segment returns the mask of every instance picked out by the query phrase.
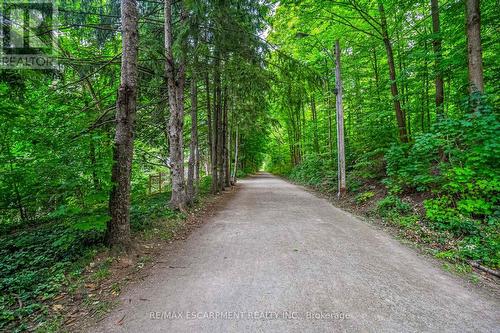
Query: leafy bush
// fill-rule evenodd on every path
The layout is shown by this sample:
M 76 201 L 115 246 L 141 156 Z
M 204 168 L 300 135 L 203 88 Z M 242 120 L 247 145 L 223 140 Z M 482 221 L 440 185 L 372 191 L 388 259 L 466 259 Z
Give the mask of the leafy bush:
M 460 240 L 457 251 L 461 258 L 476 260 L 495 267 L 499 266 L 500 251 L 499 247 L 500 219 L 499 199 L 500 183 L 499 169 L 500 161 L 500 125 L 496 114 L 480 95 L 475 95 L 470 105 L 475 105 L 474 110 L 465 109 L 462 117 L 457 119 L 445 118 L 436 123 L 430 133 L 416 136 L 414 144 L 394 145 L 386 154 L 388 180 L 384 181 L 392 194 L 407 190 L 431 191 L 435 196 L 425 201 L 426 216 L 431 227 L 439 231 L 448 231 Z
M 432 133 L 427 133 L 417 137 L 414 145 L 406 144 L 393 145 L 387 152 L 385 156 L 387 164 L 387 170 L 388 180 L 386 180 L 386 184 L 392 193 L 397 193 L 409 189 L 414 189 L 420 192 L 428 190 L 438 185 L 440 179 L 438 166 L 440 161 L 439 154 L 439 139 Z
M 307 185 L 318 187 L 322 187 L 328 189 L 335 188 L 337 181 L 337 177 L 336 166 L 333 166 L 331 161 L 322 158 L 314 154 L 312 155 L 307 155 L 301 163 L 293 168 L 289 176 L 291 180 Z

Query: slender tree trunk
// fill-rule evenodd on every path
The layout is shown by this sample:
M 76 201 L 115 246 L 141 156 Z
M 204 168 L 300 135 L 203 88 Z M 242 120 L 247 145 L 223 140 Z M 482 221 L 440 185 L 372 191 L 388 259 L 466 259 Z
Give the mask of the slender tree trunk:
M 467 34 L 468 56 L 468 67 L 469 75 L 470 93 L 478 92 L 483 93 L 484 89 L 483 67 L 482 60 L 482 51 L 480 31 L 480 0 L 466 0 L 467 18 Z
M 399 73 L 399 79 L 400 83 L 398 90 L 401 104 L 401 108 L 402 108 L 405 121 L 406 121 L 406 109 L 405 104 L 406 100 L 405 87 L 405 81 L 404 68 L 402 51 L 400 34 L 398 30 L 395 30 L 395 36 L 396 52 L 397 66 Z
M 188 203 L 191 204 L 193 203 L 196 195 L 195 181 L 196 157 L 198 147 L 197 118 L 197 82 L 195 74 L 195 69 L 193 69 L 193 75 L 191 79 L 191 132 L 190 153 L 188 165 L 187 192 Z
M 301 154 L 302 156 L 304 151 L 305 152 L 307 148 L 307 140 L 306 129 L 305 131 L 306 126 L 305 121 L 306 121 L 305 112 L 305 106 L 302 100 L 299 103 L 299 107 L 300 117 L 299 121 L 300 125 L 301 145 Z
M 208 144 L 209 162 L 210 166 L 209 169 L 212 169 L 211 168 L 213 164 L 214 154 L 213 155 L 214 147 L 213 143 L 212 122 L 210 92 L 210 86 L 209 73 L 210 72 L 206 71 L 205 76 L 205 84 L 207 103 L 206 101 L 207 107 L 207 134 Z M 210 172 L 212 171 L 209 171 L 206 173 Z
M 316 105 L 314 95 L 312 95 L 311 98 L 311 109 L 314 129 L 313 130 L 313 140 L 314 150 L 319 156 L 320 150 L 319 146 L 318 133 L 317 114 Z
M 338 160 L 338 197 L 340 197 L 346 193 L 347 189 L 346 184 L 345 161 L 344 136 L 344 127 L 343 104 L 343 89 L 341 77 L 340 58 L 340 50 L 339 41 L 337 40 L 335 44 L 336 70 L 335 68 L 336 90 L 337 130 L 337 138 Z
M 237 178 L 238 163 L 238 159 L 239 139 L 239 127 L 237 123 L 236 125 L 235 142 L 234 161 L 234 165 L 232 179 L 232 183 L 235 184 L 236 184 Z
M 231 179 L 230 175 L 231 165 L 231 138 L 232 134 L 230 126 L 229 117 L 230 109 L 231 105 L 228 105 L 225 112 L 225 120 L 226 118 L 225 125 L 226 140 L 225 149 L 225 186 L 230 188 L 231 184 Z M 232 100 L 231 98 L 230 101 Z
M 216 78 L 219 77 L 217 68 L 216 70 L 215 68 L 214 75 L 213 104 L 213 115 L 212 138 L 212 181 L 211 188 L 213 195 L 219 191 L 218 180 L 218 137 L 219 139 L 218 130 L 219 117 L 218 108 L 218 94 L 217 89 Z M 218 67 L 218 65 L 216 62 L 215 66 Z
M 224 189 L 227 185 L 226 179 L 227 157 L 227 140 L 228 136 L 227 115 L 228 103 L 228 99 L 226 95 L 227 93 L 227 89 L 225 89 L 224 96 L 225 94 L 224 101 L 222 119 L 222 185 Z
M 438 119 L 443 113 L 444 91 L 443 79 L 441 67 L 442 57 L 442 39 L 440 29 L 439 6 L 438 0 L 431 0 L 431 11 L 433 31 L 434 38 L 433 39 L 433 48 L 435 60 L 435 70 L 436 74 L 435 79 L 435 86 L 436 94 L 435 98 L 436 108 L 436 114 L 438 115 Z
M 228 131 L 227 113 L 228 105 L 228 100 L 226 96 L 224 99 L 224 106 L 222 110 L 222 181 L 223 187 L 227 187 L 227 181 L 226 177 L 227 171 L 227 153 Z M 227 93 L 227 88 L 226 91 Z
M 430 84 L 429 79 L 429 69 L 428 62 L 426 58 L 424 58 L 424 66 L 425 70 L 424 72 L 425 76 L 424 78 L 425 84 L 424 97 L 423 104 L 425 105 L 425 109 L 427 122 L 427 130 L 430 130 L 431 124 L 430 106 L 429 91 Z M 424 50 L 427 55 L 428 49 L 428 45 L 427 41 L 424 41 Z
M 200 181 L 200 163 L 201 165 L 200 157 L 201 159 L 200 152 L 198 134 L 197 135 L 197 143 L 195 151 L 195 168 L 194 173 L 195 191 L 195 195 L 198 195 L 199 191 Z
M 385 46 L 388 60 L 390 82 L 391 88 L 391 93 L 393 98 L 393 102 L 395 111 L 399 134 L 399 138 L 401 142 L 408 142 L 408 138 L 405 120 L 404 113 L 401 107 L 400 98 L 398 91 L 396 79 L 396 73 L 393 52 L 391 42 L 388 35 L 387 24 L 384 7 L 381 1 L 379 0 L 378 6 L 381 19 L 381 25 L 383 41 Z
M 184 57 L 183 55 L 176 75 L 172 44 L 173 44 L 172 17 L 172 0 L 165 0 L 165 42 L 166 64 L 166 74 L 168 90 L 168 96 L 170 111 L 170 116 L 168 126 L 168 130 L 170 146 L 170 157 L 172 181 L 172 192 L 170 204 L 174 209 L 185 210 L 186 197 L 184 178 L 184 160 L 183 137 L 184 113 L 184 93 L 185 71 Z M 181 21 L 186 20 L 184 11 L 181 15 Z
M 137 69 L 138 47 L 138 9 L 136 0 L 122 0 L 121 5 L 122 39 L 122 51 L 121 82 L 118 90 L 115 140 L 113 152 L 112 187 L 109 202 L 109 207 L 111 218 L 107 225 L 106 239 L 109 245 L 118 250 L 130 251 L 132 247 L 130 235 L 130 205 L 131 171 L 133 155 L 133 140 L 137 93 L 138 73 Z
M 217 160 L 218 164 L 217 168 L 218 172 L 218 187 L 219 191 L 223 191 L 225 186 L 224 177 L 224 147 L 225 143 L 224 122 L 224 118 L 225 110 L 227 106 L 227 87 L 224 87 L 223 94 L 221 87 L 219 79 L 219 92 L 217 108 L 218 115 L 217 134 Z
M 199 156 L 197 156 L 198 152 L 198 83 L 197 79 L 198 61 L 198 49 L 197 51 L 198 41 L 195 30 L 195 34 L 193 37 L 194 42 L 193 51 L 194 54 L 193 59 L 193 64 L 191 80 L 191 129 L 190 152 L 188 164 L 187 194 L 187 199 L 189 204 L 194 202 L 197 192 L 196 179 L 198 174 L 197 169 L 199 169 Z
M 291 130 L 288 130 L 288 141 L 290 156 L 290 161 L 292 165 L 292 166 L 296 166 L 296 162 L 295 158 L 294 147 L 293 139 L 291 135 Z
M 222 100 L 221 77 L 221 61 L 220 63 L 221 53 L 218 46 L 218 37 L 216 37 L 215 55 L 214 74 L 214 125 L 213 130 L 214 158 L 212 168 L 213 172 L 212 179 L 212 185 L 213 193 L 216 193 L 222 190 L 221 166 L 222 160 L 222 109 Z
M 299 165 L 302 161 L 302 140 L 301 119 L 301 114 L 302 112 L 300 102 L 299 102 L 294 113 L 296 117 L 296 141 L 297 145 L 298 163 Z
M 330 97 L 327 97 L 327 107 L 328 127 L 328 138 L 329 152 L 330 158 L 334 159 L 333 158 L 333 148 L 332 119 L 332 112 L 331 108 Z M 329 94 L 330 94 L 329 90 L 328 93 Z

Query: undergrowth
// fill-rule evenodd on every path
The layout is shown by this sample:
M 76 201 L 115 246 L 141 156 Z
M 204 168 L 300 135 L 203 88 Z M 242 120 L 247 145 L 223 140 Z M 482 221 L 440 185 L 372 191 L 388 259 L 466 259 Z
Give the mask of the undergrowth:
M 84 215 L 61 214 L 49 220 L 45 220 L 40 225 L 32 224 L 20 230 L 13 230 L 0 238 L 0 331 L 19 332 L 27 330 L 29 326 L 45 323 L 49 313 L 47 305 L 64 287 L 71 291 L 75 276 L 80 276 L 86 265 L 92 261 L 96 254 L 104 250 L 104 236 L 107 219 L 106 213 L 99 208 Z M 146 232 L 158 225 L 158 221 L 162 221 L 163 228 L 161 237 L 165 239 L 171 238 L 176 229 L 180 227 L 185 216 L 168 208 L 169 192 L 152 195 L 136 195 L 133 199 L 131 210 L 131 226 L 134 233 Z M 200 189 L 200 197 L 207 196 L 210 188 L 210 178 L 206 177 L 201 180 Z M 94 277 L 96 281 L 105 279 L 109 273 L 104 265 L 97 270 Z

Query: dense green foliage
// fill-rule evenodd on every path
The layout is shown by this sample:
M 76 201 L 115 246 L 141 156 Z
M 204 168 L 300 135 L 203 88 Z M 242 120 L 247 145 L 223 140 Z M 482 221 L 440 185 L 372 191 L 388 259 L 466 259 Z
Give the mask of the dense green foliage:
M 359 1 L 336 2 L 316 1 L 281 1 L 272 19 L 269 40 L 278 46 L 269 59 L 275 80 L 270 97 L 272 121 L 266 168 L 296 181 L 333 194 L 337 193 L 337 149 L 336 136 L 334 62 L 333 43 L 338 38 L 342 49 L 341 60 L 348 189 L 358 205 L 366 205 L 375 200 L 373 209 L 378 215 L 402 228 L 415 230 L 430 243 L 437 242 L 446 252 L 446 258 L 473 260 L 494 268 L 500 267 L 499 152 L 498 37 L 495 28 L 495 4 L 491 1 L 481 1 L 481 24 L 485 85 L 484 95 L 468 92 L 467 45 L 464 2 L 440 2 L 440 34 L 433 33 L 431 10 L 429 2 L 399 1 L 382 1 L 386 14 L 390 41 L 393 48 L 398 96 L 409 138 L 408 143 L 399 141 L 390 87 L 388 57 L 382 38 L 378 3 Z M 441 116 L 435 105 L 434 79 L 439 71 L 443 77 L 445 93 Z M 442 42 L 442 58 L 438 68 L 435 64 L 437 56 L 432 44 L 439 38 Z M 388 195 L 380 200 L 373 190 L 380 188 Z M 424 206 L 415 212 L 413 206 Z
M 0 69 L 0 330 L 11 328 L 28 317 L 43 319 L 45 302 L 55 295 L 73 272 L 81 270 L 82 263 L 104 245 L 106 226 L 109 220 L 108 202 L 111 185 L 117 90 L 120 83 L 120 60 L 122 53 L 122 40 L 120 16 L 120 1 L 58 1 L 60 32 L 55 52 L 60 66 L 52 69 Z M 267 103 L 265 92 L 268 88 L 267 72 L 262 67 L 267 48 L 258 35 L 265 28 L 263 20 L 270 8 L 264 4 L 248 0 L 235 2 L 217 1 L 176 1 L 174 5 L 174 50 L 176 57 L 186 56 L 185 123 L 183 134 L 187 169 L 191 135 L 191 79 L 197 77 L 197 94 L 198 144 L 200 171 L 198 195 L 207 195 L 209 188 L 210 159 L 208 111 L 215 109 L 216 72 L 219 72 L 219 87 L 228 116 L 227 125 L 229 157 L 234 171 L 235 139 L 238 132 L 238 175 L 255 172 L 262 164 L 267 132 L 265 111 Z M 164 231 L 166 238 L 178 225 L 179 213 L 169 209 L 170 189 L 167 129 L 169 111 L 165 78 L 164 5 L 162 1 L 139 1 L 139 88 L 131 185 L 131 230 L 136 233 L 153 228 L 156 221 L 168 221 Z M 154 192 L 158 190 L 157 178 L 149 178 L 163 173 L 163 194 L 148 194 L 151 181 Z M 189 19 L 183 24 L 178 20 L 185 9 Z M 198 63 L 192 62 L 195 52 L 198 58 Z M 194 37 L 200 42 L 194 47 Z
M 263 168 L 331 194 L 337 194 L 337 142 L 335 109 L 334 42 L 340 40 L 348 191 L 358 206 L 373 205 L 373 213 L 428 243 L 437 244 L 440 257 L 463 261 L 471 260 L 495 269 L 500 267 L 499 155 L 499 80 L 497 4 L 492 1 L 481 1 L 481 29 L 485 91 L 469 91 L 467 42 L 464 1 L 440 2 L 440 33 L 433 32 L 431 9 L 428 1 L 376 1 L 285 0 L 280 2 L 247 0 L 173 1 L 174 57 L 186 61 L 183 142 L 186 168 L 191 139 L 192 82 L 196 82 L 198 145 L 200 172 L 199 195 L 207 195 L 210 185 L 216 110 L 227 112 L 223 133 L 230 172 L 242 176 Z M 120 83 L 121 33 L 119 0 L 86 1 L 58 1 L 61 28 L 56 53 L 61 66 L 50 70 L 0 69 L 0 329 L 11 328 L 28 316 L 44 316 L 44 301 L 54 296 L 104 244 L 111 184 L 117 89 Z M 152 175 L 169 174 L 168 122 L 170 118 L 165 80 L 164 6 L 163 1 L 139 1 L 139 88 L 135 126 L 131 187 L 131 226 L 133 233 L 153 229 L 158 220 L 167 225 L 165 237 L 169 238 L 183 215 L 168 208 L 170 177 L 164 177 L 163 194 L 148 194 Z M 385 8 L 388 41 L 392 45 L 395 80 L 389 78 L 391 63 L 383 29 L 381 6 Z M 434 79 L 441 75 L 444 82 L 444 103 L 436 108 Z M 401 124 L 397 124 L 399 102 L 406 136 L 401 136 Z M 443 42 L 440 54 L 434 49 L 437 41 Z M 400 92 L 395 97 L 391 86 Z
M 408 186 L 417 191 L 431 190 L 435 198 L 424 201 L 427 218 L 435 228 L 452 232 L 460 240 L 459 251 L 464 257 L 476 260 L 482 260 L 485 264 L 495 267 L 500 267 L 500 227 L 499 194 L 500 184 L 498 170 L 500 151 L 500 142 L 498 135 L 500 128 L 496 114 L 485 104 L 481 104 L 475 112 L 467 113 L 463 118 L 455 119 L 448 118 L 438 123 L 430 133 L 418 137 L 413 145 L 405 152 L 401 146 L 390 149 L 386 156 L 388 165 L 387 172 L 389 177 L 387 183 L 390 191 L 397 192 Z

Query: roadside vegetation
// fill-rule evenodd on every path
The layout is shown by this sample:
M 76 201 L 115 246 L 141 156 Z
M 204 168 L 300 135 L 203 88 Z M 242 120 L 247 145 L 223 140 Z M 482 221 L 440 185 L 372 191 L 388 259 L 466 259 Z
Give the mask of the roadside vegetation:
M 266 169 L 336 197 L 338 193 L 336 117 L 335 113 L 336 85 L 331 74 L 335 65 L 332 51 L 335 39 L 340 39 L 342 47 L 341 60 L 348 193 L 337 204 L 351 202 L 355 210 L 378 217 L 400 229 L 405 236 L 431 248 L 437 257 L 461 264 L 487 267 L 496 271 L 500 266 L 499 156 L 500 148 L 498 109 L 498 83 L 494 74 L 499 69 L 497 60 L 498 37 L 493 28 L 495 8 L 491 2 L 475 2 L 480 11 L 474 14 L 463 2 L 449 3 L 435 1 L 418 3 L 384 1 L 372 6 L 354 1 L 336 5 L 326 1 L 304 1 L 300 3 L 284 1 L 273 18 L 273 30 L 268 38 L 283 46 L 280 50 L 297 59 L 300 70 L 276 71 L 281 83 L 274 86 L 271 102 L 276 131 L 271 135 L 270 152 L 266 161 Z M 483 67 L 478 73 L 471 63 L 474 50 L 470 15 L 479 15 Z M 467 1 L 469 7 L 475 1 Z
M 66 318 L 59 318 L 57 314 L 65 312 L 62 303 L 65 307 L 80 303 L 88 312 L 95 311 L 94 315 L 101 315 L 98 306 L 108 306 L 105 301 L 100 301 L 92 293 L 102 292 L 99 285 L 110 278 L 111 265 L 122 264 L 120 260 L 126 260 L 126 266 L 139 264 L 140 268 L 145 264 L 140 262 L 148 259 L 147 254 L 137 251 L 138 258 L 130 261 L 112 256 L 105 244 L 106 220 L 91 219 L 98 214 L 99 207 L 95 212 L 87 211 L 87 216 L 80 215 L 52 217 L 39 225 L 32 225 L 19 229 L 11 230 L 0 237 L 0 285 L 3 291 L 0 297 L 0 329 L 15 332 L 28 330 L 59 331 Z M 142 243 L 169 242 L 186 227 L 185 223 L 188 216 L 204 206 L 210 198 L 210 177 L 205 177 L 201 180 L 199 198 L 193 207 L 187 214 L 167 208 L 164 202 L 170 198 L 170 190 L 150 195 L 137 193 L 131 205 L 131 224 L 134 243 L 138 246 Z M 114 292 L 119 292 L 118 280 Z M 49 325 L 56 325 L 52 330 Z

